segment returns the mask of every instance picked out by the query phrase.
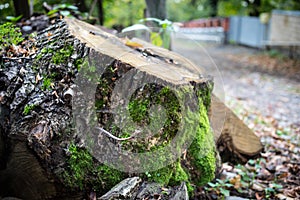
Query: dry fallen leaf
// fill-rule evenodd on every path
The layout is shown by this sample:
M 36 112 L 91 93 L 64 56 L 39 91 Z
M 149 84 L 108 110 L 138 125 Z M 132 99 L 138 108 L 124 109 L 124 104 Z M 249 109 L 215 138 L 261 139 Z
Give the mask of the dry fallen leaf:
M 127 38 L 125 38 L 125 45 L 133 48 L 141 48 L 144 46 L 142 44 L 135 42 L 134 42 Z
M 233 184 L 235 189 L 238 189 L 242 187 L 241 178 L 241 176 L 239 175 L 235 176 L 234 178 L 230 179 L 230 183 Z

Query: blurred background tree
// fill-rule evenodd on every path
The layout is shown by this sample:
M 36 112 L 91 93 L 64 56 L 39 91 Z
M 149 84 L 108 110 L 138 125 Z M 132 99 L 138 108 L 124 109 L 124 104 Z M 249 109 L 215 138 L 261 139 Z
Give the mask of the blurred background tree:
M 163 20 L 167 18 L 166 7 L 166 0 L 144 0 L 146 1 L 147 9 L 146 17 L 151 17 L 161 19 Z
M 15 10 L 15 15 L 18 16 L 22 15 L 22 17 L 26 19 L 30 17 L 30 13 L 29 4 L 28 0 L 13 0 L 13 2 Z
M 167 15 L 169 20 L 174 21 L 187 21 L 193 19 L 201 18 L 206 17 L 213 15 L 212 5 L 210 0 L 167 0 Z
M 260 13 L 265 12 L 270 12 L 274 9 L 289 10 L 300 10 L 300 1 L 298 0 L 242 0 L 244 1 L 236 0 L 219 0 L 218 3 L 218 15 L 221 16 L 241 15 L 258 16 L 259 16 Z

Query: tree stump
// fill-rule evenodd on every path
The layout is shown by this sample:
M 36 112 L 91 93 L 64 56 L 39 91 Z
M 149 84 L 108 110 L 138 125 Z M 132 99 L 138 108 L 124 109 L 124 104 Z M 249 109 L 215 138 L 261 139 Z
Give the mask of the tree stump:
M 96 27 L 74 19 L 64 19 L 44 30 L 32 41 L 28 50 L 31 54 L 30 58 L 3 58 L 0 70 L 0 119 L 0 197 L 11 196 L 27 199 L 82 199 L 95 191 L 101 196 L 126 177 L 140 176 L 145 180 L 152 181 L 165 185 L 180 185 L 182 181 L 186 182 L 187 188 L 191 193 L 193 185 L 202 185 L 213 179 L 218 165 L 218 157 L 212 131 L 209 124 L 208 112 L 210 106 L 213 84 L 212 77 L 201 75 L 201 71 L 187 60 L 179 55 L 140 41 L 121 39 L 102 31 Z

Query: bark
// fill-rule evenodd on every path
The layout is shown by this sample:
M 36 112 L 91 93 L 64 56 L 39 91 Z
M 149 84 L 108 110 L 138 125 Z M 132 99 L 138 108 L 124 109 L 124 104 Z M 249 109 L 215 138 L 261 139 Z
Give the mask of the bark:
M 13 1 L 15 10 L 16 17 L 17 16 L 23 15 L 21 16 L 26 19 L 30 17 L 30 12 L 28 0 L 15 0 Z
M 151 17 L 161 19 L 163 20 L 167 18 L 166 9 L 166 0 L 146 0 L 147 9 L 148 13 L 148 16 L 146 17 Z
M 211 16 L 214 17 L 218 16 L 217 15 L 218 4 L 218 0 L 210 0 L 210 3 L 212 10 Z
M 182 182 L 180 186 L 174 187 L 169 188 L 164 188 L 165 190 L 167 189 L 168 191 L 167 193 L 163 193 L 163 191 L 160 184 L 154 183 L 142 183 L 142 180 L 138 177 L 134 177 L 132 178 L 128 178 L 124 180 L 118 184 L 108 192 L 104 195 L 99 198 L 99 200 L 125 199 L 131 199 L 140 200 L 147 199 L 152 198 L 150 199 L 155 199 L 158 194 L 160 199 L 176 200 L 188 200 L 189 198 L 187 188 L 185 182 Z

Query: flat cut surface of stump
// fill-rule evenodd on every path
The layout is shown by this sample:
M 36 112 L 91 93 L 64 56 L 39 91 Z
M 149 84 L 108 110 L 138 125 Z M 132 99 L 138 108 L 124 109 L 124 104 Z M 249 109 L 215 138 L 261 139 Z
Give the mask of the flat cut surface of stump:
M 169 81 L 174 84 L 186 84 L 191 82 L 189 81 L 204 82 L 200 68 L 198 68 L 186 59 L 175 53 L 152 45 L 139 40 L 137 41 L 142 44 L 141 52 L 139 52 L 134 49 L 127 46 L 118 38 L 113 35 L 107 34 L 96 27 L 78 20 L 72 19 L 66 19 L 66 23 L 68 24 L 70 32 L 77 38 L 91 48 L 99 52 L 109 56 L 124 63 L 131 65 L 139 70 L 147 72 L 147 74 L 156 76 L 164 80 Z M 162 53 L 154 53 L 158 51 Z

